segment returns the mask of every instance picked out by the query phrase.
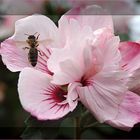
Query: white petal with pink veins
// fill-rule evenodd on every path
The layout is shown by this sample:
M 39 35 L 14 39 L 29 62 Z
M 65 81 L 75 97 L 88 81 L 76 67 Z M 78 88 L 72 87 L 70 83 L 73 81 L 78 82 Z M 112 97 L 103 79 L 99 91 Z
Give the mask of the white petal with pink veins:
M 58 119 L 64 116 L 69 113 L 69 112 L 74 110 L 77 104 L 73 103 L 73 105 L 69 106 L 69 103 L 63 101 L 67 101 L 67 94 L 63 89 L 58 86 L 54 85 L 50 83 L 51 77 L 48 75 L 39 71 L 29 68 L 27 68 L 23 70 L 20 75 L 19 80 L 18 86 L 19 96 L 22 106 L 23 104 L 24 109 L 31 113 L 31 114 L 41 120 L 56 119 Z
M 89 78 L 101 71 L 110 72 L 114 71 L 118 71 L 120 68 L 120 64 L 121 56 L 118 48 L 119 44 L 119 38 L 112 35 L 112 31 L 110 34 L 110 30 L 104 28 L 94 35 L 95 34 L 90 35 L 91 31 L 89 28 L 86 27 L 81 30 L 81 34 L 79 34 L 80 41 L 71 40 L 71 42 L 67 42 L 67 44 L 65 48 L 58 49 L 54 49 L 48 61 L 48 69 L 54 73 L 53 78 L 53 83 L 61 85 L 79 81 L 84 77 Z M 84 36 L 85 34 L 83 33 L 89 33 L 88 36 Z
M 5 41 L 1 44 L 0 53 L 2 57 L 2 59 L 4 63 L 7 67 L 7 68 L 13 72 L 20 71 L 25 67 L 29 67 L 30 65 L 28 60 L 28 56 L 26 52 L 21 48 L 24 47 L 23 45 L 20 49 L 20 47 L 16 47 L 16 45 L 14 41 L 11 38 Z
M 2 59 L 5 65 L 6 65 L 8 69 L 14 72 L 21 71 L 23 68 L 28 67 L 32 67 L 28 59 L 28 57 L 29 49 L 24 50 L 25 46 L 26 47 L 30 48 L 29 44 L 27 43 L 28 35 L 35 35 L 37 37 L 39 34 L 38 42 L 39 46 L 36 48 L 42 53 L 37 53 L 39 54 L 37 64 L 35 68 L 44 72 L 51 74 L 51 73 L 48 69 L 47 65 L 47 61 L 51 53 L 50 51 L 50 47 L 51 47 L 55 44 L 54 42 L 58 39 L 57 36 L 57 28 L 53 22 L 48 18 L 42 15 L 34 15 L 19 20 L 16 22 L 15 29 L 15 34 L 11 37 L 3 42 L 2 42 L 0 50 L 0 54 L 2 55 Z M 24 34 L 29 34 L 27 35 Z
M 105 122 L 106 120 L 113 119 L 115 118 L 118 112 L 119 106 L 125 94 L 126 89 L 123 81 L 120 79 L 122 79 L 121 75 L 119 78 L 118 73 L 113 72 L 115 73 L 109 74 L 104 75 L 106 74 L 100 75 L 102 74 L 95 75 L 95 77 L 92 77 L 94 78 L 87 83 L 90 85 L 82 85 L 78 87 L 77 88 L 78 94 L 80 98 L 80 100 L 95 116 L 100 122 Z
M 14 72 L 21 71 L 23 68 L 28 67 L 32 67 L 28 59 L 28 56 L 29 50 L 22 49 L 28 46 L 26 43 L 20 42 L 16 43 L 13 39 L 10 38 L 1 43 L 0 53 L 2 57 L 2 59 L 4 63 L 10 71 Z M 51 74 L 49 70 L 48 69 L 47 65 L 47 61 L 50 55 L 50 51 L 49 50 L 46 46 L 43 46 L 46 44 L 40 44 L 38 48 L 39 51 L 40 49 L 41 55 L 39 52 L 38 56 L 38 60 L 37 64 L 35 68 L 42 71 L 43 72 L 47 72 L 45 73 Z
M 64 48 L 57 49 L 53 49 L 52 53 L 48 61 L 48 66 L 49 70 L 53 72 L 54 73 L 54 77 L 56 76 L 62 79 L 63 79 L 63 81 L 62 83 L 60 80 L 61 84 L 65 84 L 68 82 L 72 82 L 74 82 L 68 79 L 72 79 L 79 80 L 79 78 L 83 73 L 85 68 L 84 63 L 82 56 L 83 54 L 84 48 L 88 47 L 88 42 L 93 36 L 91 28 L 90 28 L 86 26 L 82 28 L 81 27 L 81 31 L 77 30 L 77 35 L 76 33 L 73 39 L 72 35 L 68 34 L 68 37 L 65 45 Z M 55 78 L 52 79 L 55 80 L 60 81 L 56 78 Z M 64 79 L 66 81 L 68 81 L 65 83 L 64 83 Z M 72 39 L 70 41 L 70 35 Z

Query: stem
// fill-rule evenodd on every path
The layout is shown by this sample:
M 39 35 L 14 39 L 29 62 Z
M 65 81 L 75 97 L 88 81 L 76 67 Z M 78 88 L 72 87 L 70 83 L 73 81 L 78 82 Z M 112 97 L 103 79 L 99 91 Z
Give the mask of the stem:
M 78 140 L 79 140 L 81 136 L 81 133 L 80 130 L 81 132 L 80 127 L 80 119 L 81 118 L 77 117 L 75 119 L 75 139 Z

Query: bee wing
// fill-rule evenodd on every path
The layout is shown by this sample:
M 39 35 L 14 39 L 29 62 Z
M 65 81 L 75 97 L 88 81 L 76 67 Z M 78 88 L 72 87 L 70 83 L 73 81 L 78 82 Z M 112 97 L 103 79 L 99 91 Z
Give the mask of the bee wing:
M 20 48 L 29 47 L 28 43 L 26 42 L 28 41 L 16 41 L 16 46 Z

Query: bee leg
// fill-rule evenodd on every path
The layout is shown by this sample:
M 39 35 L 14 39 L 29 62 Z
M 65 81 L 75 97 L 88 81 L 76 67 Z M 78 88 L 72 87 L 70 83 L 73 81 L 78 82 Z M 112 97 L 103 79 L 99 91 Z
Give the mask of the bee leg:
M 29 47 L 24 47 L 23 50 L 30 49 Z
M 38 40 L 40 35 L 39 33 L 38 36 L 37 35 L 36 40 Z
M 42 56 L 44 55 L 42 54 L 41 51 L 38 50 L 38 51 L 41 57 Z
M 37 48 L 39 45 L 38 43 L 35 47 Z

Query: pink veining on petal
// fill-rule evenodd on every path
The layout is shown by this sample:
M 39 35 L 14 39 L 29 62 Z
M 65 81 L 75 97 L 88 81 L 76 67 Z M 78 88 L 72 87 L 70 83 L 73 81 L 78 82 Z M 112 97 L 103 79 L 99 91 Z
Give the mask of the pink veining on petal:
M 47 74 L 31 68 L 25 68 L 21 73 L 19 79 L 18 87 L 19 95 L 21 103 L 25 110 L 29 112 L 40 120 L 51 120 L 58 119 L 64 116 L 75 109 L 76 105 L 76 104 L 71 102 L 71 105 L 69 105 L 69 103 L 67 100 L 67 98 L 71 98 L 66 96 L 68 94 L 64 89 L 59 86 L 51 84 L 51 76 Z
M 48 87 L 49 88 L 45 91 L 48 92 L 44 94 L 46 95 L 50 95 L 50 98 L 44 99 L 46 100 L 50 100 L 51 99 L 55 100 L 56 103 L 60 103 L 64 101 L 65 100 L 67 99 L 63 96 L 67 95 L 67 92 L 61 89 L 60 87 L 56 86 L 52 86 Z
M 44 55 L 40 55 L 39 53 L 37 64 L 35 68 L 42 71 L 52 75 L 52 74 L 48 69 L 47 65 L 47 61 L 49 57 L 51 52 L 50 51 L 51 46 L 57 39 L 57 27 L 52 20 L 45 16 L 41 15 L 34 15 L 23 18 L 15 22 L 15 32 L 13 36 L 1 43 L 0 54 L 2 55 L 2 59 L 7 68 L 13 72 L 21 71 L 23 68 L 28 67 L 32 67 L 29 60 L 28 59 L 28 55 L 30 47 L 30 46 L 27 42 L 28 37 L 24 34 L 31 35 L 37 33 L 40 35 L 38 39 L 37 39 L 39 46 L 36 48 Z M 28 47 L 28 49 L 24 50 L 25 47 Z
M 28 56 L 26 52 L 21 48 L 23 47 L 19 48 L 21 47 L 16 47 L 16 45 L 14 41 L 10 38 L 6 40 L 1 44 L 0 53 L 2 57 L 2 59 L 4 63 L 7 67 L 10 70 L 14 72 L 19 71 L 20 71 L 25 67 L 26 67 L 30 66 L 28 60 Z
M 52 101 L 48 103 L 51 105 L 50 110 L 54 108 L 55 107 L 59 106 L 55 113 L 57 113 L 61 109 L 65 110 L 64 109 L 69 106 L 68 103 L 60 104 L 67 99 L 66 98 L 65 96 L 67 95 L 67 92 L 63 90 L 59 87 L 54 85 L 50 85 L 52 86 L 48 87 L 47 91 L 46 89 L 44 95 L 45 95 L 49 96 L 47 98 L 42 100 L 43 102 L 48 101 Z
M 78 83 L 75 87 L 77 94 L 75 94 L 75 98 L 78 93 L 80 100 L 93 114 L 101 123 L 109 119 L 115 118 L 118 112 L 118 108 L 122 100 L 125 95 L 126 88 L 125 83 L 125 75 L 122 71 L 120 67 L 120 63 L 121 57 L 119 49 L 119 44 L 120 40 L 119 37 L 114 36 L 111 30 L 107 28 L 103 28 L 91 33 L 92 29 L 85 27 L 81 28 L 77 26 L 76 30 L 79 38 L 68 41 L 69 45 L 64 48 L 60 49 L 55 49 L 50 57 L 48 61 L 48 66 L 53 73 L 52 83 L 60 85 Z M 78 24 L 74 19 L 72 24 L 76 25 Z M 79 33 L 77 30 L 81 29 Z
M 28 67 L 32 67 L 28 59 L 28 56 L 29 50 L 24 50 L 23 48 L 28 45 L 28 44 L 21 42 L 16 43 L 12 38 L 10 38 L 6 40 L 1 44 L 0 53 L 2 55 L 2 59 L 4 63 L 7 67 L 10 70 L 14 72 L 21 71 L 23 68 Z M 38 54 L 38 59 L 36 67 L 33 68 L 40 70 L 42 70 L 41 71 L 49 74 L 52 75 L 52 74 L 49 70 L 47 65 L 47 61 L 51 53 L 48 46 L 47 45 L 45 46 L 41 44 L 40 43 L 37 49 L 41 52 L 39 53 Z
M 51 54 L 51 53 L 48 47 L 47 46 L 43 48 L 45 48 L 45 50 L 39 49 L 38 49 L 40 52 L 38 56 L 37 65 L 35 68 L 36 68 L 36 69 L 49 74 L 52 75 L 53 74 L 48 68 L 47 63 L 49 62 L 47 62 Z

